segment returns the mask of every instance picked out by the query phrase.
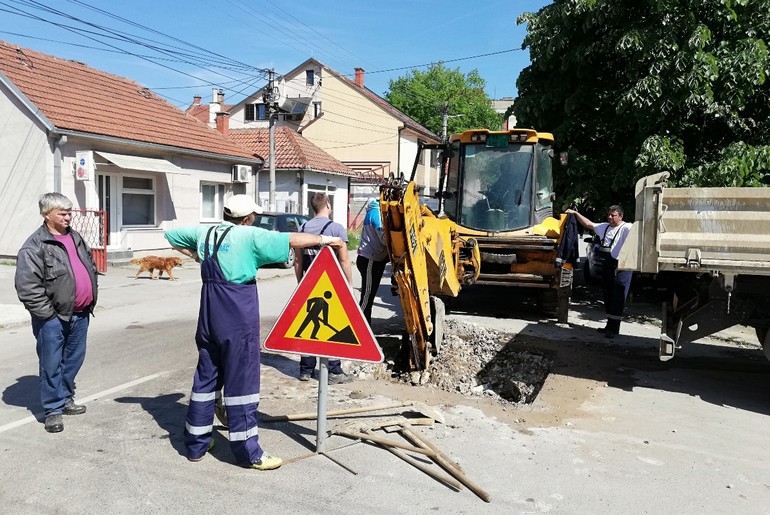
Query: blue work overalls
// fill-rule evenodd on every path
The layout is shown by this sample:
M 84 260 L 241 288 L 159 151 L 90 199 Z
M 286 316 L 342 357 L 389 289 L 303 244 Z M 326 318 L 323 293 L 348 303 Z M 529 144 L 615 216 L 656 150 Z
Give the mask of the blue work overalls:
M 258 295 L 255 281 L 242 285 L 225 280 L 216 255 L 231 226 L 217 240 L 215 228 L 211 228 L 206 235 L 204 258 L 201 265 L 202 287 L 198 325 L 195 337 L 199 355 L 185 427 L 185 442 L 188 458 L 199 458 L 207 452 L 212 434 L 215 408 L 215 393 L 224 386 L 224 402 L 228 419 L 230 445 L 237 462 L 246 466 L 261 459 L 263 452 L 259 445 L 257 411 L 260 387 L 260 329 Z M 213 231 L 214 247 L 210 250 L 209 239 Z

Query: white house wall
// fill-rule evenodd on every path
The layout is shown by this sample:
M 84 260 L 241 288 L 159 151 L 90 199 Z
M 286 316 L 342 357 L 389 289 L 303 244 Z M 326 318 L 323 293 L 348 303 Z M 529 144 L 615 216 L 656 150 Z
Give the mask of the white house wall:
M 73 141 L 71 137 L 70 142 L 63 149 L 62 178 L 62 193 L 71 197 L 80 209 L 99 210 L 99 198 L 97 190 L 97 177 L 101 172 L 115 178 L 129 176 L 154 179 L 155 191 L 155 224 L 147 227 L 127 227 L 115 226 L 108 250 L 143 252 L 169 249 L 168 243 L 163 236 L 164 231 L 176 227 L 216 222 L 201 219 L 201 182 L 223 185 L 225 197 L 238 193 L 253 194 L 253 184 L 233 184 L 231 180 L 231 163 L 224 161 L 216 161 L 180 155 L 141 154 L 138 148 L 100 146 L 95 148 L 83 139 Z M 147 157 L 167 159 L 180 168 L 183 173 L 176 174 L 125 169 L 106 163 L 97 164 L 93 180 L 75 181 L 73 173 L 76 151 L 91 150 Z M 118 209 L 117 218 L 121 215 Z
M 306 138 L 340 161 L 373 161 L 390 163 L 391 169 L 397 165 L 400 122 L 363 96 L 354 92 L 350 86 L 331 74 L 327 74 L 322 77 L 323 82 L 317 98 L 322 104 L 323 116 L 305 128 L 302 133 Z
M 269 201 L 269 169 L 263 168 L 258 174 L 259 182 L 258 195 L 259 199 L 258 203 L 266 211 L 272 211 L 292 213 L 299 213 L 300 191 L 300 181 L 297 175 L 300 172 L 283 170 L 276 170 L 275 175 L 276 182 L 275 187 L 275 205 L 270 206 Z
M 54 190 L 53 171 L 53 152 L 48 140 L 45 129 L 40 122 L 29 115 L 27 109 L 0 83 L 0 221 L 0 257 L 8 258 L 16 256 L 20 247 L 33 231 L 42 224 L 42 218 L 39 213 L 38 202 L 41 195 Z
M 314 186 L 315 191 L 333 192 L 332 219 L 347 228 L 348 196 L 348 177 L 307 170 L 276 170 L 276 177 L 275 196 L 276 202 L 274 206 L 269 206 L 269 170 L 263 169 L 259 174 L 259 204 L 267 211 L 287 212 L 303 214 L 312 218 L 314 214 L 307 201 L 309 186 Z

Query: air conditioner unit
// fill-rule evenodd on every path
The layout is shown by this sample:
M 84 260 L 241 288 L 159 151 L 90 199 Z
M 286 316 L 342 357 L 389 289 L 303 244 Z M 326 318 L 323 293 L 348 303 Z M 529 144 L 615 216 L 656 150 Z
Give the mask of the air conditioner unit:
M 250 174 L 252 169 L 251 166 L 245 165 L 233 165 L 232 170 L 232 183 L 248 183 L 250 179 Z

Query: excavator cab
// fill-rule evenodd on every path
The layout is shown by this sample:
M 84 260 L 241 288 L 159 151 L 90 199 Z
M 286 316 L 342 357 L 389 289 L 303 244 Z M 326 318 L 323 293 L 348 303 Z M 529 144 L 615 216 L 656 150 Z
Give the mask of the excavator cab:
M 473 130 L 454 135 L 449 142 L 449 155 L 447 173 L 438 193 L 439 198 L 443 201 L 443 211 L 452 220 L 471 232 L 486 233 L 496 233 L 527 230 L 552 216 L 553 199 L 552 176 L 553 136 L 524 128 L 506 131 Z

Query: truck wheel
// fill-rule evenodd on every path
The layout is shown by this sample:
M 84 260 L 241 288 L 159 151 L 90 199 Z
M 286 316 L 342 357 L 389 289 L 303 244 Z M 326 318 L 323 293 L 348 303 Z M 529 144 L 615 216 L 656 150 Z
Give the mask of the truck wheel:
M 433 323 L 433 332 L 429 337 L 429 341 L 431 345 L 430 351 L 433 356 L 437 356 L 440 350 L 443 340 L 445 317 L 445 309 L 444 302 L 439 297 L 431 296 L 430 301 L 431 318 Z
M 770 328 L 766 327 L 756 327 L 755 329 L 759 342 L 762 346 L 765 354 L 768 360 L 770 360 Z

